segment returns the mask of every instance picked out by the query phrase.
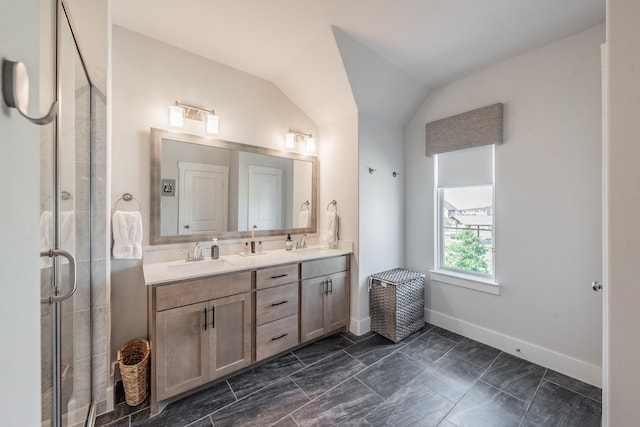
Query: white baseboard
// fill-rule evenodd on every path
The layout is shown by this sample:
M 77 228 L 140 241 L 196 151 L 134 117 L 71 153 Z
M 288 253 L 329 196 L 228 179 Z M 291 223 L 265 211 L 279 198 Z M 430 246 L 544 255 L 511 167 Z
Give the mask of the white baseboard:
M 371 321 L 370 317 L 367 317 L 363 319 L 359 319 L 351 318 L 350 320 L 349 331 L 354 334 L 358 336 L 363 335 L 371 330 Z
M 425 308 L 425 320 L 430 323 L 491 346 L 510 354 L 514 355 L 595 386 L 602 387 L 602 368 L 586 362 L 539 346 L 459 319 Z

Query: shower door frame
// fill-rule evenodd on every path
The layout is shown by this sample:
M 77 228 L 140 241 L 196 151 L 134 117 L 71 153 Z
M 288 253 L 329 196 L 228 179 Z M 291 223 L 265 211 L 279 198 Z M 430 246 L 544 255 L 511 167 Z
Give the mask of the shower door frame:
M 62 398 L 64 392 L 62 383 L 63 367 L 62 361 L 63 315 L 62 303 L 74 294 L 76 285 L 74 280 L 69 291 L 61 280 L 60 263 L 56 256 L 61 255 L 67 257 L 70 272 L 75 269 L 75 258 L 66 251 L 61 249 L 61 205 L 60 198 L 63 193 L 61 186 L 62 155 L 61 151 L 62 137 L 62 123 L 70 118 L 73 126 L 78 122 L 75 108 L 72 115 L 66 116 L 62 114 L 63 103 L 63 65 L 61 59 L 64 49 L 70 49 L 75 59 L 73 65 L 74 70 L 78 65 L 75 61 L 79 60 L 88 89 L 88 160 L 88 176 L 91 177 L 91 156 L 93 116 L 91 97 L 94 88 L 85 63 L 78 45 L 75 33 L 65 0 L 54 0 L 56 5 L 53 9 L 54 19 L 55 46 L 53 50 L 55 91 L 55 97 L 59 105 L 58 114 L 53 124 L 53 137 L 51 153 L 51 161 L 53 169 L 50 174 L 52 194 L 51 198 L 52 208 L 52 227 L 53 247 L 42 251 L 40 256 L 53 258 L 51 280 L 52 295 L 48 298 L 42 298 L 41 303 L 50 305 L 51 327 L 51 373 L 52 397 L 50 425 L 54 427 L 62 427 L 72 425 L 91 423 L 95 409 L 92 397 L 91 334 L 91 306 L 88 311 L 89 333 L 89 374 L 87 378 L 88 402 L 83 421 L 71 421 L 68 416 L 65 424 L 63 416 L 70 412 L 68 406 L 64 412 Z M 63 34 L 65 24 L 73 42 L 70 46 L 63 46 Z M 88 287 L 89 302 L 91 299 L 91 274 L 88 274 L 85 286 Z M 91 188 L 89 184 L 88 208 L 91 213 Z M 92 263 L 91 245 L 88 245 L 88 263 Z M 73 368 L 75 368 L 75 348 L 71 355 Z M 75 154 L 76 135 L 74 132 L 72 142 Z M 77 212 L 74 201 L 74 220 L 77 224 Z M 69 332 L 75 341 L 75 329 Z M 82 411 L 86 405 L 73 409 Z M 67 316 L 74 316 L 75 311 L 71 311 Z M 74 169 L 73 177 L 75 181 L 77 173 Z M 92 232 L 89 226 L 89 242 Z M 78 233 L 75 227 L 74 240 Z

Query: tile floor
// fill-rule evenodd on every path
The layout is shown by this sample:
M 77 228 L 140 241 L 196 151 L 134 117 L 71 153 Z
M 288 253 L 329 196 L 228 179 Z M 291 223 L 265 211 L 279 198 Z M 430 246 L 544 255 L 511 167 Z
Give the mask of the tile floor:
M 298 426 L 438 426 L 442 427 L 483 426 L 491 427 L 510 426 L 601 426 L 601 390 L 592 386 L 443 329 L 426 324 L 424 329 L 396 344 L 374 333 L 359 337 L 348 334 L 336 334 L 209 387 L 171 404 L 159 415 L 150 419 L 148 401 L 133 409 L 120 402 L 113 412 L 98 417 L 97 426 L 123 427 L 144 426 L 194 427 L 253 426 L 293 427 Z

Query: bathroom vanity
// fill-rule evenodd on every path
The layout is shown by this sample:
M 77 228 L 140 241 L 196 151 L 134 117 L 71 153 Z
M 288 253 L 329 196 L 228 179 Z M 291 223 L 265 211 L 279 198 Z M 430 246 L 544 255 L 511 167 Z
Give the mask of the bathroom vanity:
M 148 290 L 149 335 L 151 342 L 151 414 L 159 413 L 162 402 L 179 397 L 205 384 L 234 374 L 338 330 L 347 328 L 349 314 L 350 250 L 318 248 L 309 248 L 296 251 L 275 250 L 259 256 L 228 255 L 219 259 L 192 262 L 176 261 L 144 264 L 144 275 Z

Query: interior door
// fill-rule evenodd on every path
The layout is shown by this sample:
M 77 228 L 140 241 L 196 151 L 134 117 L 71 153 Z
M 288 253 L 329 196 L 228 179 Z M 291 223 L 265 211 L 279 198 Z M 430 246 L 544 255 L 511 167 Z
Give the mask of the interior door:
M 228 215 L 228 182 L 229 168 L 222 166 L 184 162 L 179 162 L 179 191 L 178 226 L 179 234 L 189 234 L 199 232 L 205 232 L 218 233 L 227 231 Z
M 282 169 L 260 166 L 249 165 L 249 178 L 248 182 L 249 186 L 248 215 L 248 228 L 267 229 L 266 230 L 283 228 L 282 219 L 283 215 L 282 196 Z

